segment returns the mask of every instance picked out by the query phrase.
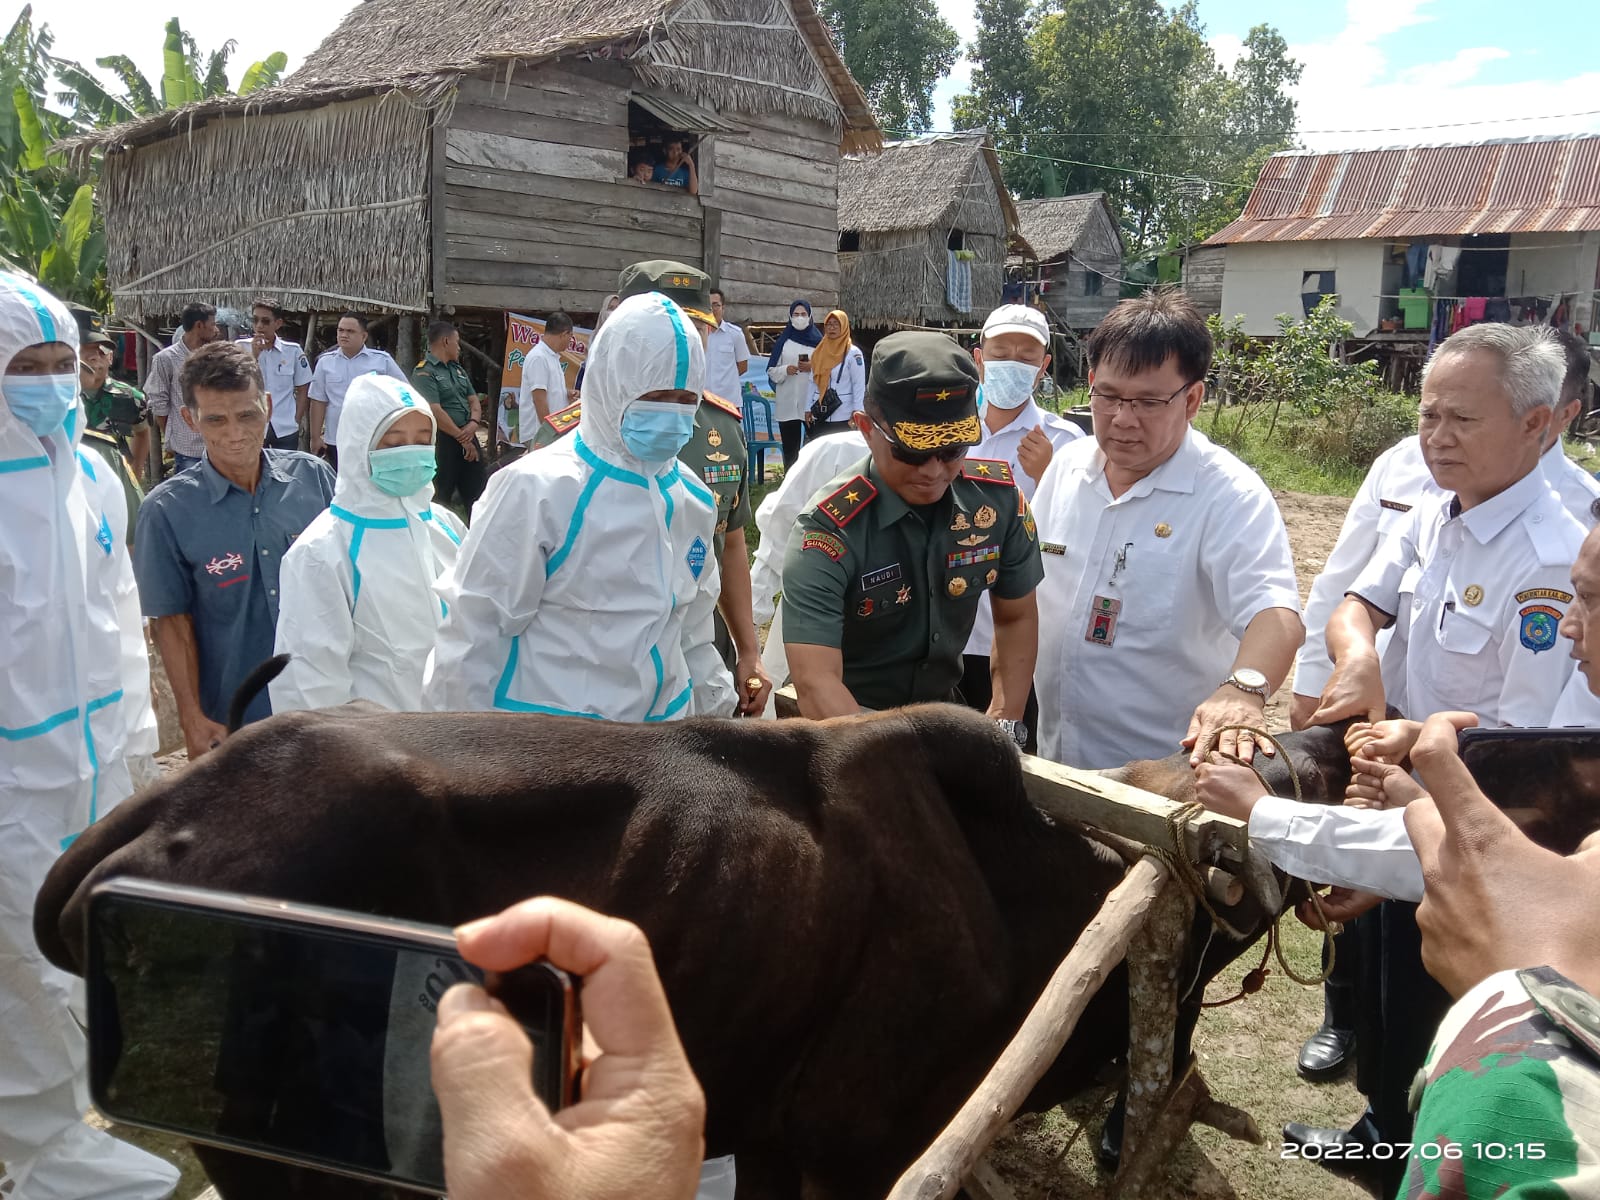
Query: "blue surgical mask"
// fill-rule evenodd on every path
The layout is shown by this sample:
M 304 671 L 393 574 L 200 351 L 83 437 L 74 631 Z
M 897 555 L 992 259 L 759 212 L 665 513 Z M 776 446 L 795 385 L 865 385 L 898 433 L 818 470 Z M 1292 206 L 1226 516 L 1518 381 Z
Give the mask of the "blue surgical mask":
M 696 406 L 658 401 L 634 401 L 624 413 L 621 423 L 621 435 L 626 448 L 636 457 L 649 463 L 666 462 L 673 459 L 693 434 Z
M 1030 364 L 1013 361 L 986 361 L 983 365 L 982 396 L 984 403 L 1002 410 L 1015 410 L 1025 405 L 1032 396 L 1038 368 Z
M 372 482 L 383 492 L 394 497 L 406 497 L 416 493 L 433 480 L 436 470 L 435 447 L 428 445 L 407 445 L 373 450 L 370 455 Z
M 37 436 L 43 438 L 53 433 L 65 424 L 68 414 L 76 407 L 79 391 L 79 382 L 76 375 L 11 375 L 5 377 L 0 389 L 11 412 Z

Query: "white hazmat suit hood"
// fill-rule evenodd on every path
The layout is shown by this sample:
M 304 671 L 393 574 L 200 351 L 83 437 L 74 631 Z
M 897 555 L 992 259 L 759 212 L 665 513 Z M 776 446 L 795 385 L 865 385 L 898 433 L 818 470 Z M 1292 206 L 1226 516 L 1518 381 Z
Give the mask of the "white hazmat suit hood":
M 683 310 L 660 293 L 630 297 L 615 310 L 593 342 L 585 374 L 584 413 L 578 433 L 526 456 L 492 476 L 456 564 L 440 584 L 448 610 L 424 690 L 425 706 L 433 710 L 497 709 L 633 721 L 657 721 L 702 714 L 731 715 L 736 699 L 731 677 L 712 643 L 712 616 L 721 586 L 713 548 L 715 499 L 700 481 L 680 471 L 677 458 L 647 463 L 628 451 L 620 432 L 624 413 L 637 398 L 660 390 L 702 391 L 705 356 L 698 333 Z
M 84 420 L 75 402 L 62 425 L 39 436 L 13 412 L 6 390 L 22 377 L 4 375 L 23 348 L 47 342 L 77 347 L 78 327 L 67 308 L 32 280 L 0 272 L 0 578 L 0 1153 L 2 1190 L 28 1200 L 142 1200 L 166 1195 L 177 1180 L 175 1168 L 81 1123 L 86 1098 L 84 1037 L 67 1008 L 74 980 L 44 961 L 32 937 L 32 910 L 37 889 L 64 845 L 130 793 L 125 752 L 135 698 L 148 698 L 148 674 L 125 538 L 127 515 L 122 489 L 101 461 L 77 449 Z M 134 615 L 131 629 L 120 628 L 119 613 Z
M 324 708 L 363 698 L 399 711 L 420 710 L 423 671 L 446 606 L 433 590 L 437 579 L 454 563 L 465 529 L 449 511 L 433 505 L 432 481 L 408 496 L 395 497 L 380 489 L 372 479 L 371 454 L 391 427 L 407 414 L 420 413 L 436 428 L 431 408 L 407 383 L 371 373 L 351 382 L 340 420 L 340 468 L 331 505 L 308 526 L 283 559 L 276 652 L 292 654 L 288 667 L 270 686 L 273 711 Z

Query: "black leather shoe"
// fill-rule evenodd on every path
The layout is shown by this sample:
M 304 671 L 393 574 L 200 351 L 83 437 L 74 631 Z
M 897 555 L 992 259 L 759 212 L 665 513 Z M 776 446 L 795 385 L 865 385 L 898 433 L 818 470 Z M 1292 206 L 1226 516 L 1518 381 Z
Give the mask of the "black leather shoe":
M 1297 1070 L 1300 1076 L 1310 1081 L 1327 1081 L 1338 1077 L 1344 1072 L 1349 1062 L 1355 1039 L 1354 1030 L 1334 1028 L 1324 1025 L 1302 1045 L 1297 1062 Z
M 1378 1182 L 1383 1164 L 1373 1159 L 1370 1149 L 1376 1144 L 1376 1131 L 1364 1116 L 1351 1130 L 1317 1128 L 1294 1122 L 1286 1123 L 1282 1131 L 1284 1142 L 1307 1149 L 1300 1157 L 1318 1163 L 1333 1173 L 1365 1182 Z M 1350 1156 L 1333 1157 L 1328 1151 Z

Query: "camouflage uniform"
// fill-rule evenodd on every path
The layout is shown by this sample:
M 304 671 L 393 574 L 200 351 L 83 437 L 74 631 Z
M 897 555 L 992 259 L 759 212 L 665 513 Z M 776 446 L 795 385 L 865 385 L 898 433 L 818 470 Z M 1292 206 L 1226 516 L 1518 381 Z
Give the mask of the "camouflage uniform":
M 1400 1200 L 1446 1197 L 1556 1200 L 1600 1195 L 1600 1002 L 1549 967 L 1492 975 L 1462 997 L 1443 1020 L 1428 1060 L 1412 1087 L 1413 1107 L 1420 1100 Z

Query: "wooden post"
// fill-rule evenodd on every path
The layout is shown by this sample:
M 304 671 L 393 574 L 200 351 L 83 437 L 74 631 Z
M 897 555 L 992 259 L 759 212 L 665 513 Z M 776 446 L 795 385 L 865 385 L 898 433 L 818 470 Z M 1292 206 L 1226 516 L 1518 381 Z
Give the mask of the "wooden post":
M 306 326 L 305 343 L 303 348 L 308 360 L 314 363 L 317 355 L 317 322 L 318 314 L 314 311 L 307 314 Z
M 416 317 L 410 313 L 399 317 L 396 342 L 396 360 L 401 363 L 413 363 L 418 360 L 417 346 Z
M 1114 1185 L 1114 1194 L 1120 1197 L 1141 1194 L 1154 1183 L 1157 1193 L 1173 1151 L 1194 1123 L 1206 1124 L 1236 1139 L 1260 1145 L 1264 1140 L 1252 1117 L 1246 1112 L 1214 1100 L 1192 1054 L 1186 1071 L 1169 1093 L 1141 1147 L 1131 1157 L 1125 1148 L 1121 1161 L 1122 1168 Z
M 1173 890 L 1166 867 L 1155 858 L 1142 858 L 1109 896 L 1049 980 L 1041 996 L 990 1072 L 930 1147 L 898 1180 L 888 1200 L 947 1200 L 955 1194 L 993 1140 L 1055 1060 L 1072 1033 L 1080 1016 L 1103 982 L 1128 951 L 1130 941 L 1142 937 L 1143 923 L 1159 895 Z M 1172 1030 L 1167 1030 L 1169 1075 Z
M 1125 1120 L 1120 1163 L 1129 1164 L 1152 1133 L 1172 1086 L 1179 975 L 1193 916 L 1194 902 L 1179 880 L 1170 879 L 1153 905 L 1147 920 L 1134 937 L 1128 953 L 1130 1018 Z M 1124 1200 L 1132 1200 L 1140 1193 L 1118 1187 L 1116 1194 Z

